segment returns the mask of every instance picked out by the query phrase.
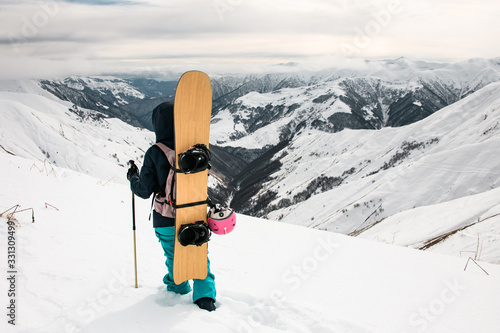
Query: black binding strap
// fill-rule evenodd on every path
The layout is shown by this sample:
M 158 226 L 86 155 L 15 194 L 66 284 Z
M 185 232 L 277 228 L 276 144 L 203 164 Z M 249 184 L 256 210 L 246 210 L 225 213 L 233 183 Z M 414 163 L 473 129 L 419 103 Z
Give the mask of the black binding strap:
M 175 202 L 168 200 L 166 200 L 162 202 L 158 201 L 159 203 L 163 204 L 167 204 L 171 206 L 176 209 L 178 209 L 196 206 L 206 204 L 212 207 L 212 203 L 210 199 L 208 197 L 206 200 L 202 201 L 195 202 L 177 205 Z
M 196 202 L 184 204 L 179 205 L 175 204 L 174 203 L 174 208 L 177 209 L 191 207 L 206 204 L 210 204 L 210 201 L 207 197 L 207 200 Z

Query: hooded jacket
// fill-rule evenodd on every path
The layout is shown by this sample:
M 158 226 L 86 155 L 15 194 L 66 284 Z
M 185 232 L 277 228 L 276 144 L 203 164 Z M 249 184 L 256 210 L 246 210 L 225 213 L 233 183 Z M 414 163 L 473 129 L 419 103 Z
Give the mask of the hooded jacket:
M 163 151 L 158 146 L 153 145 L 145 153 L 143 165 L 140 171 L 140 175 L 132 175 L 130 179 L 131 191 L 141 198 L 148 199 L 153 194 L 164 190 L 168 173 L 170 169 L 170 165 Z M 166 102 L 159 105 L 153 110 L 152 119 L 153 126 L 156 137 L 156 142 L 161 142 L 175 150 L 174 122 L 173 103 Z M 175 219 L 165 217 L 153 210 L 153 228 L 175 226 Z

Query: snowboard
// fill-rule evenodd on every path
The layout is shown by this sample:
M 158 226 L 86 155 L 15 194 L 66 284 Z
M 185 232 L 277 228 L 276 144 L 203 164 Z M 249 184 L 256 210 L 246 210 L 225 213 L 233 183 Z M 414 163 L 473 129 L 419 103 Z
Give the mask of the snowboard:
M 209 76 L 199 71 L 189 71 L 182 75 L 177 85 L 174 102 L 175 149 L 177 156 L 196 144 L 205 144 L 208 148 L 212 103 L 212 90 Z M 208 273 L 207 264 L 207 242 L 200 246 L 192 245 L 182 246 L 178 239 L 179 230 L 182 225 L 200 221 L 207 222 L 207 203 L 194 206 L 176 209 L 175 223 L 176 233 L 174 249 L 173 272 L 174 283 L 178 284 L 191 279 L 205 279 Z M 176 206 L 207 200 L 208 170 L 190 174 L 176 173 Z M 176 168 L 179 169 L 178 158 L 176 158 Z

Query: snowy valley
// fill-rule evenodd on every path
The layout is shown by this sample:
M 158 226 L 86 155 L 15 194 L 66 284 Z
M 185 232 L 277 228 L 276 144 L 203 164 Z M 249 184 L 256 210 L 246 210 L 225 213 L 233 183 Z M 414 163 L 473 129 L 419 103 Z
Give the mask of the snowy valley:
M 500 85 L 495 83 L 440 111 L 417 123 L 397 128 L 385 128 L 378 131 L 361 130 L 345 130 L 339 133 L 330 134 L 314 130 L 305 131 L 271 157 L 271 161 L 276 162 L 274 171 L 269 173 L 268 178 L 242 197 L 235 196 L 234 201 L 250 202 L 248 211 L 253 215 L 264 215 L 272 219 L 332 231 L 379 239 L 386 242 L 421 248 L 430 240 L 479 221 L 499 213 L 498 190 L 500 179 L 500 156 L 498 152 L 500 145 Z M 489 221 L 484 224 L 484 232 L 464 231 L 464 252 L 476 247 L 478 241 L 492 249 L 498 248 L 498 231 L 490 234 Z M 500 257 L 498 252 L 487 260 L 496 263 Z M 417 231 L 423 224 L 431 227 L 422 232 Z M 447 217 L 436 213 L 446 207 Z M 376 231 L 368 230 L 376 224 Z M 460 255 L 459 251 L 448 254 Z M 475 228 L 481 229 L 478 222 Z

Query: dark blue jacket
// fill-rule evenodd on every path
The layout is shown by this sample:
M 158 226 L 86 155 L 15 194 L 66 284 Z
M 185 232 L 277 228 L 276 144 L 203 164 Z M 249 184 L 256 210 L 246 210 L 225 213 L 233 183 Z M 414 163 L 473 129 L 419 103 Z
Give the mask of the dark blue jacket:
M 168 173 L 170 169 L 170 165 L 165 155 L 157 145 L 152 145 L 146 152 L 144 158 L 143 165 L 140 171 L 140 176 L 134 175 L 130 177 L 131 190 L 140 198 L 147 199 L 153 194 L 164 191 Z M 173 104 L 167 102 L 159 105 L 153 110 L 152 120 L 154 129 L 156 136 L 156 142 L 161 142 L 175 150 L 175 145 L 173 108 Z M 175 219 L 165 217 L 153 210 L 153 227 L 166 227 L 175 225 Z

